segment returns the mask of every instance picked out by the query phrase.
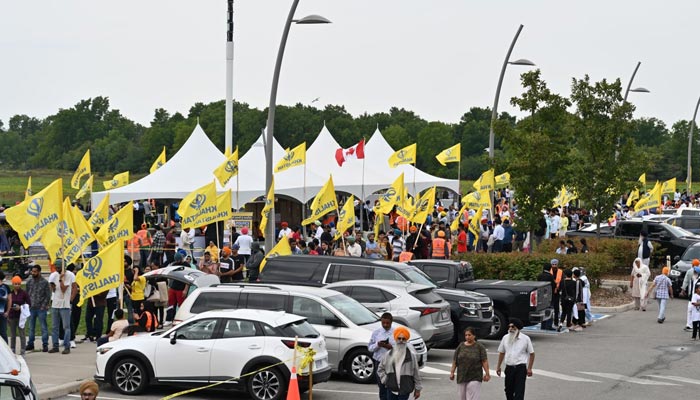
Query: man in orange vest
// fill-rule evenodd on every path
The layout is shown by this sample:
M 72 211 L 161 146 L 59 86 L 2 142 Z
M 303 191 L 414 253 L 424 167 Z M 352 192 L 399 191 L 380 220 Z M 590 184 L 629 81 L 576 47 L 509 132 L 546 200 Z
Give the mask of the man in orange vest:
M 142 271 L 148 264 L 148 260 L 151 249 L 152 242 L 152 238 L 150 233 L 147 229 L 147 224 L 142 222 L 141 229 L 135 234 L 139 241 L 139 252 L 140 256 L 139 267 Z
M 432 240 L 432 259 L 448 259 L 450 254 L 450 250 L 447 242 L 445 238 L 445 231 L 439 230 L 436 237 Z
M 563 272 L 558 268 L 559 261 L 556 259 L 552 259 L 550 263 L 551 263 L 551 268 L 550 272 L 553 277 L 555 282 L 555 286 L 552 295 L 552 306 L 554 310 L 553 328 L 557 328 L 560 322 L 559 320 L 560 312 L 560 284 L 563 276 Z

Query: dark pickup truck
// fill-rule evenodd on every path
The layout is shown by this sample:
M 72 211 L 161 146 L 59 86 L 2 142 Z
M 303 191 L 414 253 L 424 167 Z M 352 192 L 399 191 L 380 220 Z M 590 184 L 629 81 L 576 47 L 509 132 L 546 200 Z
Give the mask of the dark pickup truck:
M 546 282 L 515 280 L 494 280 L 474 279 L 472 266 L 467 262 L 425 259 L 427 260 L 413 260 L 408 263 L 415 266 L 426 274 L 441 287 L 463 289 L 473 291 L 487 295 L 492 299 L 494 306 L 494 324 L 489 338 L 499 338 L 506 334 L 509 317 L 519 319 L 525 326 L 534 325 L 553 317 L 551 286 Z

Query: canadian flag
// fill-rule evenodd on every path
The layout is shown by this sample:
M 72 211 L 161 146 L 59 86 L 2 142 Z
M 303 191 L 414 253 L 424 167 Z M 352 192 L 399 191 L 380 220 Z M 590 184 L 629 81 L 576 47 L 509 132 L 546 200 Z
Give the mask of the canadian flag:
M 356 145 L 345 149 L 341 148 L 337 149 L 335 154 L 335 158 L 339 166 L 342 166 L 345 161 L 349 159 L 365 159 L 364 150 L 364 138 Z

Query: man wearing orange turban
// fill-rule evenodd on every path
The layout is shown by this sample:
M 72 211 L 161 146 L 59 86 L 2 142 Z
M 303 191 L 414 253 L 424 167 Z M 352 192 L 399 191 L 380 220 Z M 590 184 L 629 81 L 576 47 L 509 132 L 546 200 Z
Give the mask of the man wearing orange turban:
M 650 293 L 654 290 L 659 307 L 659 313 L 657 319 L 657 323 L 663 323 L 665 320 L 665 314 L 666 304 L 669 299 L 673 297 L 672 281 L 668 277 L 669 271 L 669 267 L 664 267 L 662 270 L 662 274 L 658 275 L 654 280 L 651 286 L 648 290 L 646 298 L 648 298 Z
M 420 398 L 422 387 L 422 381 L 416 356 L 407 344 L 410 337 L 410 333 L 408 329 L 403 326 L 397 326 L 394 330 L 393 336 L 395 340 L 396 344 L 385 356 L 380 363 L 377 372 L 378 379 L 387 387 L 387 400 L 407 400 L 412 393 L 415 399 Z

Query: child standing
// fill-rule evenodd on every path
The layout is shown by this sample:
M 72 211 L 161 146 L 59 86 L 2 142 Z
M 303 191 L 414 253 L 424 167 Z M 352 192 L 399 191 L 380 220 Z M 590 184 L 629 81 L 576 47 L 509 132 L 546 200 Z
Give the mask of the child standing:
M 693 328 L 692 339 L 697 341 L 698 337 L 698 333 L 700 333 L 700 285 L 695 285 L 695 292 L 692 297 L 691 301 L 693 306 L 691 311 L 691 315 Z

